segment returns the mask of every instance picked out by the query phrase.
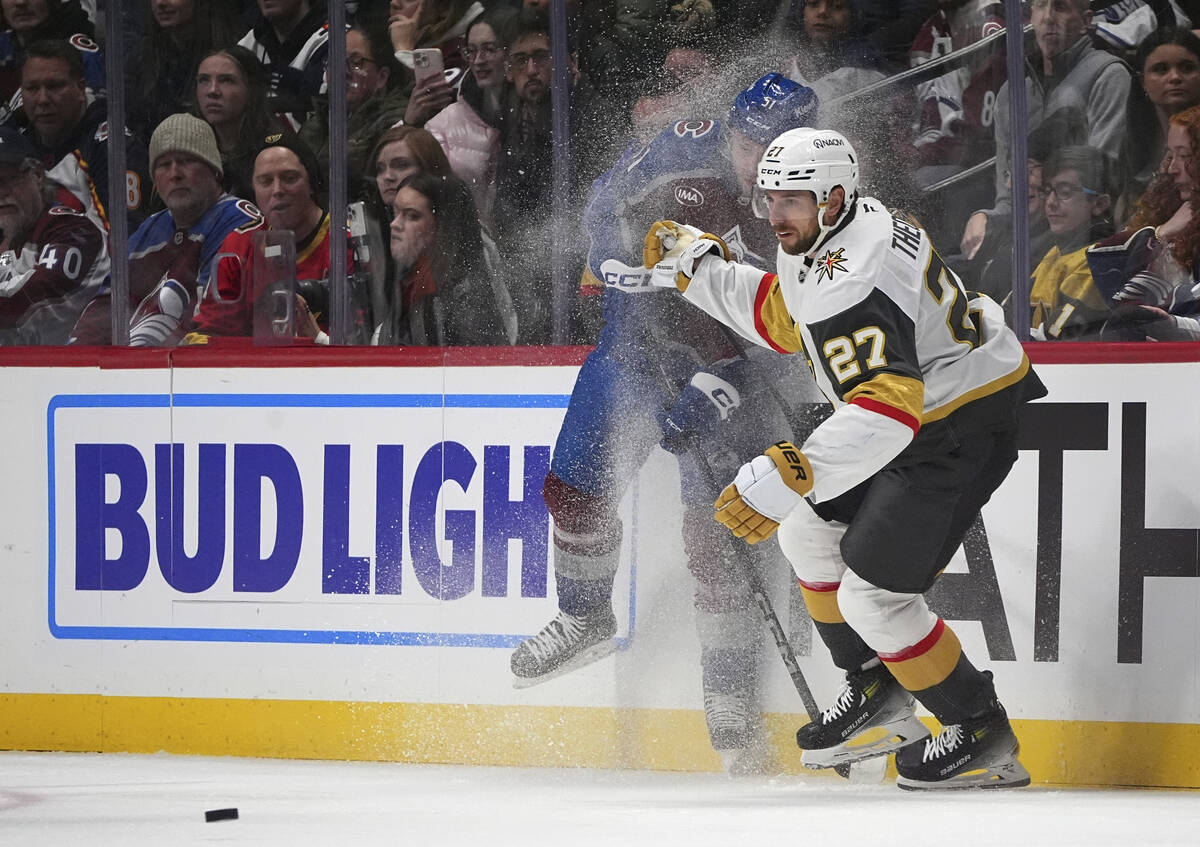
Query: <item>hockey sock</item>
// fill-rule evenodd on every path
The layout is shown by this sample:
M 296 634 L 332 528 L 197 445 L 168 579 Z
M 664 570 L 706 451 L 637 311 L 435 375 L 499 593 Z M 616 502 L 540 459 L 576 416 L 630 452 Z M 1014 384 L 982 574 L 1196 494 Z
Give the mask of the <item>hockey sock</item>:
M 808 583 L 800 581 L 800 586 L 806 607 L 819 635 L 829 650 L 836 666 L 845 671 L 856 671 L 864 668 L 870 662 L 877 659 L 876 654 L 845 620 L 838 605 L 837 596 L 838 583 Z
M 916 645 L 894 654 L 879 654 L 890 671 L 907 690 L 944 725 L 960 724 L 966 720 L 993 710 L 998 706 L 990 674 L 977 670 L 963 652 L 956 634 L 939 619 L 928 636 Z
M 614 578 L 610 577 L 591 580 L 579 580 L 556 573 L 555 579 L 557 588 L 559 609 L 577 617 L 585 617 L 594 612 L 603 608 L 610 608 Z
M 739 694 L 751 694 L 757 689 L 757 675 L 758 651 L 757 646 L 751 647 L 702 650 L 701 658 L 704 693 Z

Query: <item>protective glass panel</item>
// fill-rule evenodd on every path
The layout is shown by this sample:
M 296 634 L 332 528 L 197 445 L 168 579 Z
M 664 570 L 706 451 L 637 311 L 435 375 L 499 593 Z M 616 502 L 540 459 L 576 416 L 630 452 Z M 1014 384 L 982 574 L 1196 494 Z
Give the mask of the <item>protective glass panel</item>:
M 285 230 L 261 230 L 254 233 L 250 273 L 251 287 L 244 290 L 244 296 L 250 298 L 253 317 L 253 336 L 255 344 L 270 345 L 284 345 L 293 343 L 296 333 L 298 311 L 305 314 L 316 310 L 311 302 L 302 304 L 297 300 L 298 285 L 296 277 L 295 244 L 293 234 Z M 317 307 L 324 307 L 327 302 L 326 288 L 320 281 L 306 280 L 305 293 L 317 301 Z

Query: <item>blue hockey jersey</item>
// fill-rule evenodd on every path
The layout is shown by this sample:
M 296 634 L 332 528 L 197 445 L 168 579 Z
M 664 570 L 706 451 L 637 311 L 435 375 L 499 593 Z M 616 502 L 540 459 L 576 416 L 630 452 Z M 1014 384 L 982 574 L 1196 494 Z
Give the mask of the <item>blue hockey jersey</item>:
M 189 328 L 196 305 L 209 281 L 223 242 L 231 232 L 252 230 L 262 222 L 261 212 L 249 201 L 225 194 L 191 228 L 177 228 L 169 210 L 151 215 L 129 239 L 129 299 L 131 311 L 130 346 L 160 346 L 177 344 Z M 106 282 L 99 295 L 80 318 L 72 342 L 82 344 L 110 344 L 110 280 Z
M 641 266 L 643 236 L 654 221 L 668 219 L 684 222 L 721 236 L 740 261 L 766 267 L 778 244 L 768 223 L 752 216 L 749 190 L 740 188 L 719 120 L 683 120 L 670 125 L 646 145 L 629 147 L 614 166 L 595 181 L 583 221 L 591 244 L 582 285 L 586 297 L 603 293 L 606 330 L 617 329 L 635 339 L 648 333 L 658 340 L 675 339 L 695 348 L 705 363 L 729 355 L 728 342 L 717 323 L 693 309 L 682 308 L 671 293 L 650 285 L 649 270 Z

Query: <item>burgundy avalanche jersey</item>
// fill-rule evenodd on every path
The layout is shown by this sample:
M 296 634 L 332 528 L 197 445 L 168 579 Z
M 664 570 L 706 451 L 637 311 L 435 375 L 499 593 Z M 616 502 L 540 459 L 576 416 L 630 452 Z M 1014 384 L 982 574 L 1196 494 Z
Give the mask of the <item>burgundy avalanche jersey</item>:
M 105 233 L 86 215 L 66 205 L 56 204 L 45 211 L 35 224 L 29 236 L 21 246 L 0 256 L 0 342 L 8 344 L 64 344 L 81 311 L 99 289 L 110 269 Z
M 766 221 L 755 218 L 749 207 L 749 193 L 740 192 L 718 120 L 690 120 L 673 123 L 644 147 L 631 146 L 611 169 L 595 181 L 584 221 L 591 243 L 582 287 L 585 294 L 603 293 L 605 323 L 631 339 L 650 333 L 657 341 L 670 340 L 695 348 L 706 363 L 729 355 L 728 343 L 719 325 L 697 311 L 681 308 L 672 293 L 650 285 L 649 270 L 642 266 L 643 237 L 655 220 L 678 220 L 723 237 L 737 260 L 766 268 L 778 242 Z
M 920 108 L 915 144 L 921 162 L 927 164 L 961 164 L 985 158 L 992 149 L 994 110 L 997 93 L 1006 79 L 1005 54 L 1002 41 L 997 46 L 966 65 L 917 86 L 917 96 Z M 992 0 L 972 0 L 951 12 L 937 11 L 926 23 L 917 36 L 910 51 L 910 64 L 915 67 L 1004 30 L 1003 4 Z

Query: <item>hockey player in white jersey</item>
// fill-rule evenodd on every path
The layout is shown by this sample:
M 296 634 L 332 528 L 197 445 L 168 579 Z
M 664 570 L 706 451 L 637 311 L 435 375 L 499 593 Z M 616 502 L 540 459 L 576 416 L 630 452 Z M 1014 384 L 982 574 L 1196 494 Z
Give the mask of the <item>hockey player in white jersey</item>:
M 828 767 L 895 752 L 901 788 L 1010 787 L 1030 783 L 1018 758 L 1019 746 L 989 674 L 970 663 L 953 631 L 928 608 L 922 596 L 957 550 L 967 529 L 1017 458 L 1017 421 L 1020 404 L 1046 394 L 997 303 L 968 291 L 942 263 L 923 229 L 858 191 L 859 158 L 845 137 L 830 130 L 795 129 L 776 137 L 759 163 L 760 204 L 779 240 L 776 274 L 732 262 L 720 239 L 674 221 L 654 223 L 646 237 L 644 258 L 658 284 L 677 286 L 685 298 L 756 343 L 785 353 L 802 351 L 835 411 L 801 446 L 779 441 L 743 466 L 716 502 L 716 519 L 751 544 L 775 533 L 798 575 L 811 617 L 847 682 L 832 706 L 796 734 L 806 766 Z M 935 738 L 914 715 L 914 697 L 943 724 Z

